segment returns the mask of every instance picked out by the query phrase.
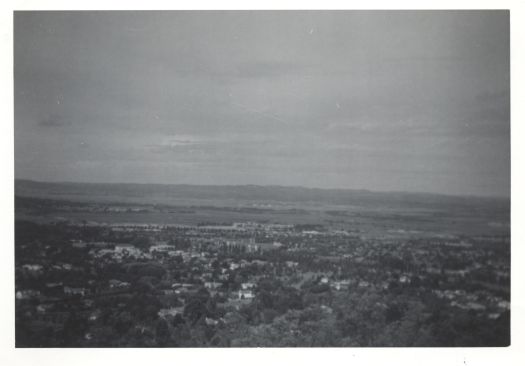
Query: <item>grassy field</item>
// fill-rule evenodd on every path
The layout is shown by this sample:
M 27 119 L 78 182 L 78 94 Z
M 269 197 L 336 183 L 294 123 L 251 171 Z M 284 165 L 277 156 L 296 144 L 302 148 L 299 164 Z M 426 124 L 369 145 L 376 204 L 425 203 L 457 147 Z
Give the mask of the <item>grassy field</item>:
M 40 221 L 65 221 L 107 223 L 141 223 L 194 225 L 204 223 L 227 223 L 251 221 L 265 223 L 300 224 L 319 224 L 364 235 L 395 237 L 463 235 L 510 235 L 510 199 L 506 199 L 398 193 L 376 193 L 367 191 L 310 189 L 298 187 L 227 186 L 223 187 L 199 186 L 134 185 L 61 183 L 44 183 L 25 181 L 16 181 L 16 218 Z
M 346 215 L 335 217 L 321 207 L 315 209 L 291 211 L 287 210 L 239 210 L 228 207 L 219 208 L 195 207 L 174 207 L 170 210 L 153 210 L 146 212 L 90 212 L 89 207 L 79 204 L 74 211 L 64 210 L 51 204 L 43 209 L 40 202 L 38 208 L 32 208 L 30 201 L 21 206 L 17 206 L 16 213 L 16 219 L 23 219 L 37 221 L 65 221 L 107 223 L 111 224 L 122 223 L 182 224 L 187 225 L 195 225 L 205 223 L 222 223 L 227 224 L 250 221 L 264 223 L 301 224 L 321 224 L 331 228 L 347 230 L 359 235 L 370 235 L 375 237 L 379 235 L 398 238 L 420 237 L 442 235 L 509 235 L 509 227 L 503 216 L 498 220 L 492 215 L 484 215 L 479 213 L 470 215 L 460 212 L 453 212 L 436 214 L 428 211 L 418 212 L 403 212 L 374 210 L 360 211 L 353 208 L 346 210 Z

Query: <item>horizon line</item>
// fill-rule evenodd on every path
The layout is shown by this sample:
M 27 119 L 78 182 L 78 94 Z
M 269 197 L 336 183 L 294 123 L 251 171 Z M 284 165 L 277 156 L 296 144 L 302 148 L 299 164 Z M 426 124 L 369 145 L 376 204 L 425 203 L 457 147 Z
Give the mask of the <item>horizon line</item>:
M 249 183 L 243 184 L 209 184 L 187 183 L 169 183 L 147 182 L 91 182 L 69 181 L 49 181 L 15 177 L 14 182 L 18 181 L 22 181 L 46 184 L 74 184 L 97 185 L 138 185 L 177 186 L 217 187 L 250 187 L 273 188 L 287 188 L 291 189 L 295 188 L 302 189 L 328 191 L 356 191 L 380 194 L 396 194 L 419 195 L 429 195 L 450 197 L 463 198 L 477 198 L 486 199 L 511 200 L 511 195 L 491 195 L 469 194 L 459 194 L 435 192 L 423 191 L 380 190 L 372 190 L 364 188 L 330 188 L 312 187 L 297 185 L 289 185 L 271 184 L 265 185 Z

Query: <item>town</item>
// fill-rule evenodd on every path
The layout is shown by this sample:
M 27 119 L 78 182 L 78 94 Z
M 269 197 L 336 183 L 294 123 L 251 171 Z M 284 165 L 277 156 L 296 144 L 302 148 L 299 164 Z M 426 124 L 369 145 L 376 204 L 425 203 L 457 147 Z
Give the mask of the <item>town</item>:
M 510 239 L 504 235 L 438 235 L 392 230 L 386 235 L 373 235 L 357 228 L 327 225 L 244 222 L 186 225 L 59 222 L 40 223 L 16 220 L 16 336 L 19 346 L 40 347 L 171 347 L 316 346 L 449 346 L 507 345 L 509 341 L 510 295 Z

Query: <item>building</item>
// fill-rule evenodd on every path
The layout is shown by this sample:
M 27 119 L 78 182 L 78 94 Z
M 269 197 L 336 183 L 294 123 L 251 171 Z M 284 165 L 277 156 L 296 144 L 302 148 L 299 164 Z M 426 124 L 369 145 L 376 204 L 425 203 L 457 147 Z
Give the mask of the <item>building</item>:
M 166 308 L 159 310 L 158 314 L 161 318 L 165 319 L 168 317 L 173 317 L 179 315 L 183 315 L 184 309 L 184 307 L 172 307 L 170 308 Z
M 15 296 L 17 300 L 21 300 L 38 298 L 41 296 L 40 292 L 36 290 L 19 290 L 21 291 L 17 291 Z
M 252 290 L 239 290 L 238 293 L 238 299 L 253 299 L 255 296 Z
M 254 288 L 255 286 L 255 284 L 251 282 L 245 282 L 247 283 L 242 283 L 241 286 L 242 290 L 249 290 Z
M 77 295 L 84 296 L 88 293 L 87 289 L 83 288 L 77 288 L 66 286 L 64 288 L 64 294 L 69 295 Z
M 214 282 L 208 281 L 210 282 L 205 282 L 204 285 L 206 289 L 213 290 L 218 288 L 223 285 L 219 282 Z

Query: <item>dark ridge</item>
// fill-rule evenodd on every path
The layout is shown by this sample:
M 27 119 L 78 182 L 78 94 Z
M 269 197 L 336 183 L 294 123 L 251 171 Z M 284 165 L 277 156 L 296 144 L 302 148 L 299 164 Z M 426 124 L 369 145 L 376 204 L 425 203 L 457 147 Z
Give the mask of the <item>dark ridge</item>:
M 429 193 L 383 192 L 376 192 L 365 190 L 343 189 L 328 189 L 284 186 L 270 186 L 248 185 L 229 186 L 176 184 L 177 185 L 159 184 L 113 183 L 41 182 L 26 180 L 15 180 L 15 195 L 22 197 L 30 197 L 60 199 L 60 198 L 96 202 L 100 201 L 154 203 L 164 203 L 169 205 L 178 200 L 212 201 L 212 200 L 244 203 L 249 202 L 278 202 L 365 206 L 390 207 L 397 207 L 402 206 L 414 208 L 431 205 L 437 208 L 441 206 L 448 208 L 490 204 L 506 210 L 510 205 L 510 198 L 463 196 L 458 196 Z

